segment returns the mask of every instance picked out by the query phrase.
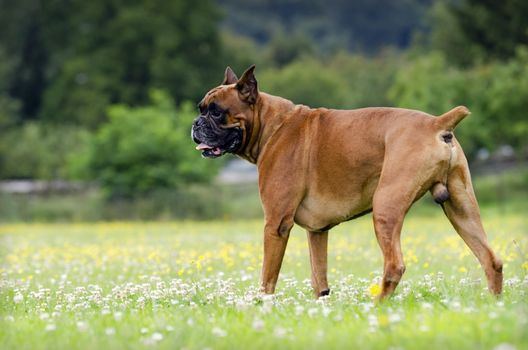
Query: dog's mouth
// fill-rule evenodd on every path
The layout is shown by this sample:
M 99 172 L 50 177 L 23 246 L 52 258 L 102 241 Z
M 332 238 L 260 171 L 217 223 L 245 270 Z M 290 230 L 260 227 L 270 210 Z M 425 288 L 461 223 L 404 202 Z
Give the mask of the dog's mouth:
M 196 148 L 198 150 L 202 152 L 202 156 L 212 158 L 221 157 L 225 152 L 226 154 L 226 150 L 221 148 L 217 146 L 210 146 L 204 143 L 200 143 Z

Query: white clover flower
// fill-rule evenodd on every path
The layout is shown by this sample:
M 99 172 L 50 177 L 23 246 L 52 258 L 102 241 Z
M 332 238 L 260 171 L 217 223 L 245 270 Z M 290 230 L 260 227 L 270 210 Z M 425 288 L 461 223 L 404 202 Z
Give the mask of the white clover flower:
M 13 298 L 13 301 L 16 305 L 17 304 L 21 303 L 24 299 L 23 295 L 21 293 L 17 293 Z
M 212 330 L 213 335 L 220 337 L 224 337 L 227 336 L 227 332 L 218 327 L 214 327 Z
M 282 338 L 286 336 L 287 332 L 287 330 L 281 327 L 276 327 L 274 330 L 273 335 L 278 338 Z
M 430 310 L 434 307 L 433 306 L 432 304 L 427 302 L 423 302 L 421 305 L 421 307 L 425 310 Z
M 151 338 L 152 340 L 157 342 L 162 340 L 163 339 L 163 335 L 161 333 L 157 332 L 156 332 L 152 334 Z
M 302 315 L 304 311 L 304 307 L 301 305 L 297 305 L 295 308 L 295 314 L 298 316 Z
M 117 321 L 120 321 L 122 319 L 123 315 L 123 313 L 118 311 L 119 312 L 115 312 L 113 316 L 115 317 L 113 318 Z
M 397 313 L 393 313 L 388 316 L 388 321 L 391 323 L 396 323 L 401 321 L 402 319 L 401 315 L 400 315 Z
M 77 325 L 77 329 L 82 332 L 86 332 L 84 331 L 88 330 L 88 324 L 84 321 L 79 321 L 75 324 Z
M 258 318 L 257 318 L 253 320 L 252 326 L 254 330 L 260 331 L 264 328 L 265 324 L 263 320 Z
M 373 315 L 374 314 L 369 314 L 367 318 L 370 327 L 377 327 L 379 323 L 378 320 L 377 316 Z
M 509 343 L 501 343 L 492 349 L 495 350 L 517 350 L 517 348 L 513 345 Z
M 330 314 L 332 310 L 329 308 L 325 306 L 324 306 L 321 311 L 322 311 L 322 315 L 326 318 Z
M 56 329 L 56 325 L 52 323 L 51 323 L 47 325 L 45 329 L 48 332 L 57 330 Z
M 144 327 L 140 329 L 140 333 L 143 334 L 145 334 L 149 332 L 149 329 L 145 327 Z
M 426 332 L 429 331 L 429 327 L 427 325 L 423 324 L 419 326 L 419 330 L 422 332 Z
M 105 329 L 105 333 L 107 336 L 111 336 L 115 335 L 116 332 L 115 328 L 107 328 Z

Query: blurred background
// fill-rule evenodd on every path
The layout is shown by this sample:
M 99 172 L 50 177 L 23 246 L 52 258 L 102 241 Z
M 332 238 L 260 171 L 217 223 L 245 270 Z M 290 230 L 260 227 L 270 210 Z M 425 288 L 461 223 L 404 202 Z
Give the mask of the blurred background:
M 520 209 L 528 195 L 528 1 L 516 0 L 491 1 L 379 0 L 201 0 L 0 0 L 0 217 L 0 222 L 27 221 L 165 220 L 180 219 L 223 219 L 260 217 L 261 213 L 254 167 L 230 157 L 214 160 L 202 159 L 190 137 L 190 125 L 197 113 L 195 105 L 207 91 L 221 82 L 227 64 L 239 74 L 255 62 L 260 89 L 314 107 L 355 108 L 369 106 L 399 106 L 440 114 L 461 103 L 473 112 L 456 131 L 470 161 L 480 205 L 506 211 Z M 421 211 L 434 210 L 428 198 Z

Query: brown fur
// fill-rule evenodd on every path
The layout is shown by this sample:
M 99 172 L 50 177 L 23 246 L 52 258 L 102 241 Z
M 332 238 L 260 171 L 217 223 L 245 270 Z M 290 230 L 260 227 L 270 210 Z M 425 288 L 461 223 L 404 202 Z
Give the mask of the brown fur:
M 226 125 L 240 125 L 244 132 L 243 145 L 238 152 L 239 156 L 257 165 L 259 174 L 259 186 L 265 217 L 264 240 L 264 257 L 262 273 L 262 290 L 266 293 L 274 293 L 290 230 L 295 222 L 307 230 L 312 268 L 312 284 L 316 296 L 328 294 L 327 271 L 327 236 L 330 228 L 372 210 L 375 232 L 384 257 L 384 272 L 380 299 L 390 295 L 396 287 L 405 269 L 400 244 L 400 234 L 404 217 L 411 205 L 429 190 L 443 202 L 444 211 L 455 228 L 479 260 L 485 270 L 490 291 L 498 295 L 502 289 L 502 264 L 489 247 L 480 219 L 479 209 L 472 188 L 467 162 L 461 147 L 452 134 L 453 129 L 469 112 L 464 106 L 457 107 L 437 118 L 420 111 L 395 108 L 367 108 L 352 110 L 312 109 L 302 105 L 295 105 L 286 99 L 258 92 L 252 67 L 238 80 L 226 73 L 225 85 L 213 89 L 204 98 L 205 105 L 214 102 L 230 112 Z

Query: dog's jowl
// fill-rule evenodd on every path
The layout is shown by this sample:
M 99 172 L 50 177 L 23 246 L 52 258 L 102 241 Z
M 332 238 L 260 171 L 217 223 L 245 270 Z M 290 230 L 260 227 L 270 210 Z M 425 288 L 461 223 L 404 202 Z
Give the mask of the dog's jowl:
M 274 293 L 290 230 L 295 223 L 307 230 L 312 270 L 312 285 L 316 296 L 329 295 L 327 276 L 327 251 L 328 231 L 334 226 L 372 211 L 375 233 L 384 257 L 384 269 L 380 298 L 388 297 L 397 286 L 405 270 L 400 243 L 400 235 L 404 217 L 411 205 L 428 191 L 442 207 L 447 217 L 482 265 L 487 278 L 489 290 L 494 294 L 501 294 L 503 280 L 502 263 L 489 246 L 482 225 L 478 206 L 473 190 L 467 162 L 462 149 L 454 134 L 455 126 L 470 113 L 466 107 L 459 106 L 438 117 L 414 110 L 395 108 L 365 108 L 353 110 L 313 109 L 303 105 L 296 105 L 286 99 L 260 92 L 252 65 L 239 80 L 231 69 L 227 68 L 221 85 L 209 91 L 199 104 L 200 114 L 192 125 L 192 137 L 204 157 L 218 157 L 226 153 L 232 153 L 257 165 L 259 176 L 259 188 L 265 216 L 264 233 L 264 254 L 261 279 L 262 292 Z

